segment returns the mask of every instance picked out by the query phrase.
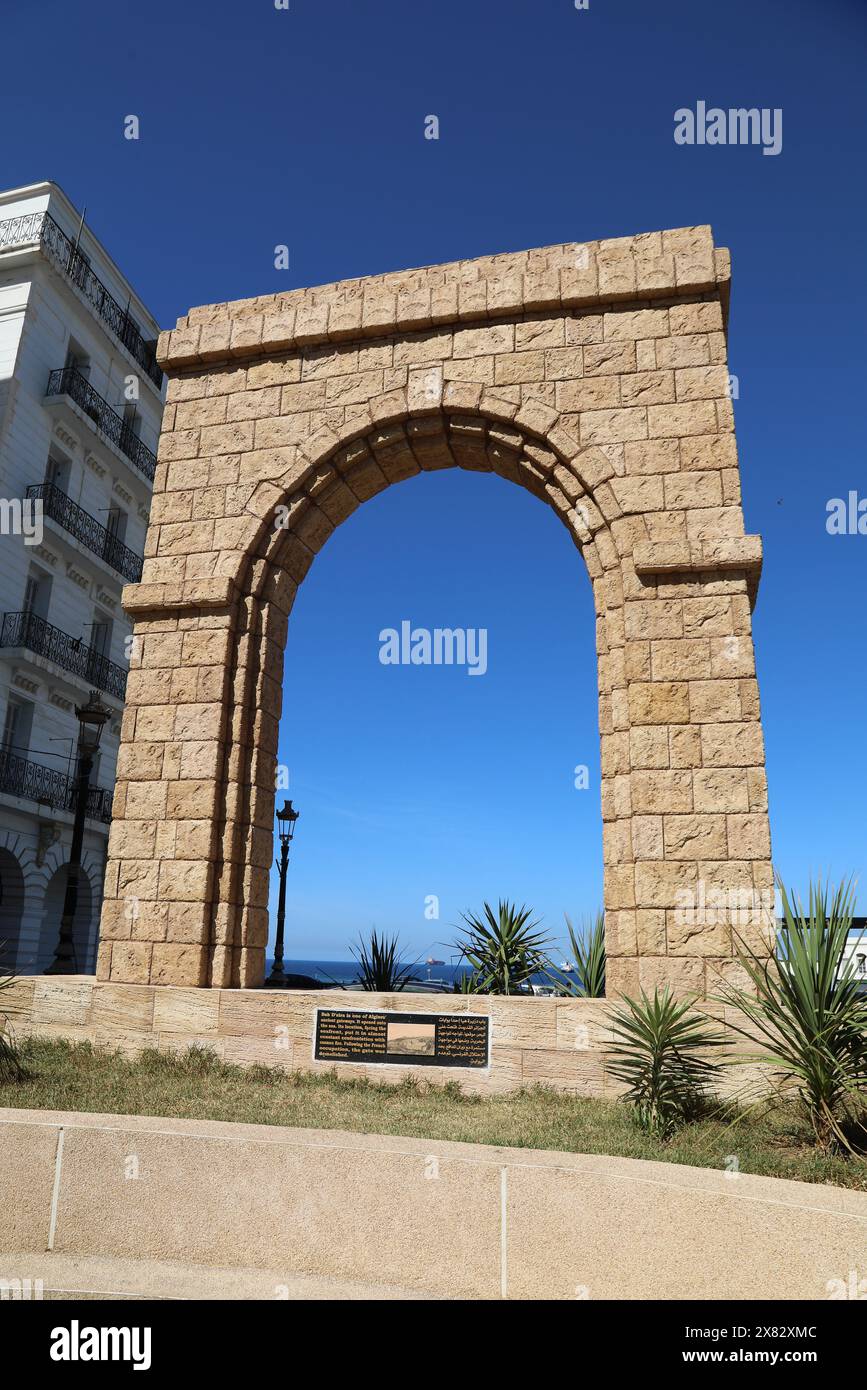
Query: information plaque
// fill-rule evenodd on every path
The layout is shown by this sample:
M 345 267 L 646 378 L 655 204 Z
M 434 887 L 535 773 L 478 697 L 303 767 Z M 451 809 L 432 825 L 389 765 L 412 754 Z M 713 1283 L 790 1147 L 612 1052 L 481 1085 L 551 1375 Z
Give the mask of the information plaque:
M 486 1068 L 489 1063 L 489 1018 L 483 1015 L 462 1013 L 437 1014 L 331 1009 L 317 1009 L 314 1056 L 321 1061 L 475 1068 Z

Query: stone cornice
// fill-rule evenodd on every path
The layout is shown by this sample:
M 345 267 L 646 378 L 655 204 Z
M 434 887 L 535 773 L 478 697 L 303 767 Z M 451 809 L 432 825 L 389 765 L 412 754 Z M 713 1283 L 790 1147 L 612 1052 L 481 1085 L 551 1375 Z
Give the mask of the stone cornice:
M 697 226 L 587 243 L 573 243 L 381 275 L 192 309 L 172 330 L 161 334 L 156 358 L 167 372 L 203 364 L 259 357 L 318 344 L 347 341 L 534 313 L 612 305 L 641 304 L 716 292 L 727 305 L 730 270 L 729 251 L 714 247 L 710 226 Z
M 641 575 L 654 575 L 690 572 L 725 571 L 760 571 L 762 563 L 762 543 L 759 535 L 746 535 L 742 537 L 725 537 L 715 541 L 684 541 L 649 543 L 640 543 L 634 547 L 633 558 L 636 572 Z
M 121 597 L 122 607 L 127 613 L 142 616 L 149 613 L 211 611 L 231 608 L 236 592 L 236 586 L 231 578 L 212 578 L 186 582 L 179 587 L 160 583 L 125 584 Z
M 755 604 L 762 567 L 763 554 L 761 537 L 757 535 L 745 535 L 741 537 L 722 537 L 717 540 L 683 541 L 650 543 L 644 542 L 636 545 L 633 552 L 633 561 L 637 575 L 645 578 L 697 574 L 714 574 L 736 572 L 745 574 L 751 606 Z

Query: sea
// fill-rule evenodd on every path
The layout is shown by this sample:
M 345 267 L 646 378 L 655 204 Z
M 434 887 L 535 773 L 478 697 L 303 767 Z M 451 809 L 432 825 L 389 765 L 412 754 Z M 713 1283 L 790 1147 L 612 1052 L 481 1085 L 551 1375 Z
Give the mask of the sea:
M 359 969 L 357 961 L 284 959 L 284 973 L 308 976 L 321 983 L 322 987 L 349 988 L 358 981 Z M 427 963 L 423 960 L 416 964 L 412 972 L 416 982 L 411 988 L 420 992 L 452 992 L 456 981 L 467 972 L 465 965 L 442 962 Z M 551 977 L 539 974 L 532 977 L 532 983 L 545 986 L 552 984 Z M 560 971 L 555 971 L 565 985 L 574 976 L 560 975 Z M 266 979 L 272 967 L 273 960 L 269 958 L 266 962 Z

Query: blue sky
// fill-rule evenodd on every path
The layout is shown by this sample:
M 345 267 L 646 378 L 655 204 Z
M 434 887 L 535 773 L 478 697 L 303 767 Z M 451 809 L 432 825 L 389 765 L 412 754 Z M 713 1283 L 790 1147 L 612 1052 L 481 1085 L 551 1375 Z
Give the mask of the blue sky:
M 729 357 L 741 391 L 735 406 L 747 529 L 764 535 L 767 560 L 754 623 L 766 735 L 775 861 L 789 882 L 865 870 L 865 591 L 867 537 L 826 534 L 827 499 L 867 490 L 864 424 L 867 275 L 864 251 L 867 9 L 862 0 L 730 0 L 723 6 L 684 0 L 592 0 L 584 12 L 568 0 L 442 0 L 436 6 L 350 0 L 290 0 L 287 12 L 264 0 L 68 4 L 5 0 L 3 46 L 23 59 L 4 68 L 2 186 L 55 178 L 74 199 L 163 325 L 196 304 L 491 252 L 708 222 L 734 258 Z M 460 911 L 502 894 L 530 902 L 558 934 L 564 912 L 589 913 L 601 899 L 601 836 L 592 605 L 583 563 L 552 513 L 524 492 L 498 479 L 449 472 L 400 484 L 358 510 L 320 553 L 290 620 L 281 747 L 300 815 L 290 879 L 288 954 L 345 958 L 347 940 L 372 924 L 398 931 L 412 952 L 450 941 Z M 380 665 L 378 631 L 408 618 L 418 625 L 488 628 L 488 673 Z M 676 146 L 673 111 L 696 104 L 783 108 L 783 152 L 770 158 L 754 147 Z M 123 118 L 139 115 L 140 141 L 123 140 Z M 273 246 L 289 245 L 290 269 L 274 270 Z M 573 788 L 573 767 L 590 766 L 590 789 Z M 440 140 L 422 138 L 426 115 L 439 116 Z M 440 897 L 440 921 L 425 920 L 425 897 Z

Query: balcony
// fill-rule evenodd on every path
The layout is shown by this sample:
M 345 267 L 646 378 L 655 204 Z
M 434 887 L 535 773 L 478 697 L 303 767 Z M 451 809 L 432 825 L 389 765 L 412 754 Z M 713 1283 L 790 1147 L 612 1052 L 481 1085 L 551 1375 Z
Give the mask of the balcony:
M 138 325 L 110 293 L 69 238 L 47 212 L 33 212 L 0 222 L 0 252 L 37 243 L 52 261 L 74 284 L 98 315 L 141 367 L 158 390 L 162 388 L 163 374 L 155 359 L 155 342 L 145 338 Z
M 26 798 L 47 806 L 53 810 L 58 809 L 73 813 L 76 808 L 77 792 L 76 781 L 64 773 L 33 762 L 6 749 L 0 749 L 0 792 L 11 796 Z M 92 786 L 88 791 L 85 815 L 91 819 L 110 823 L 112 810 L 112 791 Z
M 50 483 L 30 485 L 26 490 L 26 498 L 41 501 L 43 505 L 43 512 L 83 545 L 129 582 L 137 583 L 141 578 L 143 559 L 123 543 L 94 517 L 79 506 L 60 489 Z
M 124 421 L 76 368 L 66 367 L 51 371 L 46 393 L 46 397 L 67 396 L 89 417 L 100 432 L 150 481 L 154 479 L 156 460 L 154 453 L 143 444 Z
M 88 685 L 123 702 L 126 694 L 127 673 L 123 668 L 107 659 L 103 654 L 56 628 L 32 612 L 4 613 L 0 635 L 0 648 L 23 648 L 52 662 L 64 670 L 78 677 Z

